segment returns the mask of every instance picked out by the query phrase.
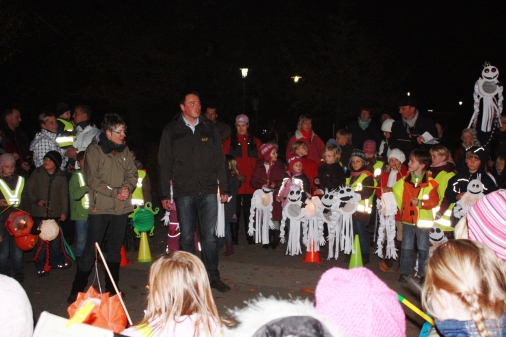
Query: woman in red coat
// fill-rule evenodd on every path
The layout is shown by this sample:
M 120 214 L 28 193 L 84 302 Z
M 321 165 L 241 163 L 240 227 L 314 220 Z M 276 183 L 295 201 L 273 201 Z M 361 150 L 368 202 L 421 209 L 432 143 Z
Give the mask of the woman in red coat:
M 238 197 L 236 213 L 238 221 L 232 225 L 232 237 L 235 244 L 238 244 L 239 220 L 241 212 L 241 202 L 244 210 L 243 216 L 248 244 L 254 244 L 254 237 L 247 235 L 252 196 L 255 190 L 250 183 L 253 172 L 258 159 L 263 158 L 260 151 L 261 141 L 248 133 L 249 123 L 249 118 L 245 115 L 241 114 L 236 117 L 236 132 L 224 141 L 223 146 L 225 154 L 231 155 L 235 157 L 237 162 L 237 167 L 240 174 L 245 176 L 246 180 L 242 183 L 238 191 Z
M 290 158 L 291 147 L 293 143 L 304 138 L 307 140 L 307 145 L 309 152 L 307 158 L 312 160 L 317 163 L 320 163 L 322 160 L 323 152 L 325 145 L 319 136 L 315 134 L 312 128 L 312 117 L 307 114 L 302 114 L 299 118 L 297 129 L 294 134 L 289 141 L 287 147 L 286 154 L 286 158 Z
M 285 174 L 285 167 L 281 162 L 277 160 L 277 146 L 270 143 L 266 143 L 261 146 L 261 153 L 263 158 L 258 160 L 251 179 L 251 186 L 256 190 L 262 188 L 267 188 L 273 190 L 273 201 L 272 220 L 274 223 L 275 229 L 269 229 L 269 245 L 263 245 L 267 250 L 270 244 L 272 249 L 275 249 L 279 243 L 280 229 L 280 222 L 282 218 L 282 206 L 277 197 L 280 188 Z

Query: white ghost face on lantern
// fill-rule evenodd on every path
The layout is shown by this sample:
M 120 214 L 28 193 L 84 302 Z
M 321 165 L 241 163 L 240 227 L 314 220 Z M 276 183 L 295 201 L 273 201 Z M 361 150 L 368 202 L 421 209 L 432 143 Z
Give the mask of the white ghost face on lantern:
M 482 77 L 486 80 L 493 80 L 497 79 L 499 75 L 499 71 L 496 67 L 489 64 L 485 66 L 482 72 Z
M 468 184 L 467 189 L 468 192 L 472 194 L 479 194 L 483 192 L 484 190 L 484 186 L 480 179 L 480 176 L 477 177 L 479 178 L 470 181 Z
M 430 228 L 429 238 L 430 237 L 431 242 L 438 242 L 442 241 L 444 237 L 444 233 L 442 229 L 439 227 L 435 225 Z
M 302 194 L 299 186 L 295 185 L 290 186 L 290 191 L 287 197 L 288 201 L 284 208 L 284 212 L 286 212 L 287 217 L 293 220 L 299 220 L 303 215 L 301 201 Z
M 290 191 L 287 197 L 290 203 L 291 202 L 297 202 L 301 200 L 302 196 L 300 187 L 296 185 L 292 185 L 291 187 L 290 185 Z
M 321 201 L 323 206 L 328 209 L 332 208 L 333 205 L 338 201 L 334 191 L 333 190 L 331 191 L 326 190 L 324 195 L 322 196 Z
M 339 202 L 339 212 L 343 214 L 351 214 L 355 213 L 357 209 L 358 203 L 361 199 L 361 195 L 357 193 L 349 186 L 345 186 L 338 190 L 336 193 L 337 198 Z

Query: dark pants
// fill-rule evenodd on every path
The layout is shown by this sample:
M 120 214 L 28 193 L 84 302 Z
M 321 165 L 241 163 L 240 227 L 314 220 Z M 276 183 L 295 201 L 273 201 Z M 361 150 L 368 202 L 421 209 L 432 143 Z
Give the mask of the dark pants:
M 24 274 L 23 252 L 15 243 L 15 237 L 6 232 L 2 242 L 0 242 L 0 274 L 11 276 L 9 271 L 11 263 L 9 259 L 12 259 L 12 264 L 15 278 L 23 278 Z
M 216 247 L 216 235 L 217 209 L 218 205 L 217 203 L 216 194 L 208 194 L 197 196 L 187 196 L 175 198 L 177 206 L 177 212 L 180 228 L 180 248 L 181 250 L 195 254 L 194 234 L 197 215 L 198 217 L 201 233 L 201 257 L 207 272 L 210 282 L 220 278 L 218 268 L 218 255 Z
M 44 241 L 39 238 L 35 247 L 33 251 L 35 257 L 41 245 L 43 245 L 35 262 L 35 267 L 37 271 L 43 271 L 46 261 L 47 245 L 49 245 L 49 255 L 50 253 L 49 262 L 51 267 L 55 267 L 58 265 L 63 263 L 65 259 L 62 251 L 60 235 L 58 235 L 54 240 L 50 241 Z M 33 226 L 37 228 L 40 224 L 42 222 L 42 218 L 33 218 L 34 222 Z
M 242 200 L 243 217 L 244 223 L 246 236 L 248 236 L 249 222 L 250 212 L 251 206 L 252 194 L 240 194 L 236 197 L 238 197 L 236 209 L 237 220 L 238 225 L 240 223 L 241 207 L 241 198 Z
M 364 259 L 369 259 L 370 253 L 370 241 L 368 229 L 368 224 L 364 222 L 353 220 L 353 229 L 354 235 L 358 234 L 359 238 L 360 245 L 362 257 Z

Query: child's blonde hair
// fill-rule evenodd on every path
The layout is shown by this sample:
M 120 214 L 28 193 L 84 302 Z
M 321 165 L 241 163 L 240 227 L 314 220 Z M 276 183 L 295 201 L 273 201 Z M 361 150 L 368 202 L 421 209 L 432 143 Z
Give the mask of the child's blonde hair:
M 322 158 L 324 156 L 326 152 L 330 152 L 337 156 L 337 158 L 336 162 L 339 162 L 340 160 L 341 154 L 341 150 L 339 147 L 334 144 L 327 144 L 324 149 L 323 151 L 323 155 Z
M 150 268 L 148 303 L 144 318 L 140 325 L 152 323 L 155 319 L 159 318 L 159 323 L 152 327 L 152 331 L 162 330 L 168 322 L 180 322 L 180 316 L 197 314 L 195 323 L 196 327 L 202 326 L 206 336 L 213 335 L 213 329 L 220 326 L 221 322 L 212 294 L 206 270 L 202 262 L 195 255 L 182 251 L 174 251 L 160 257 Z
M 338 136 L 345 138 L 347 138 L 347 140 L 346 144 L 352 145 L 352 135 L 350 131 L 346 129 L 339 129 L 336 134 L 336 138 L 338 138 Z
M 496 254 L 487 246 L 478 241 L 462 240 L 451 240 L 436 249 L 427 262 L 425 285 L 422 292 L 422 306 L 433 313 L 432 304 L 435 296 L 435 291 L 441 289 L 457 296 L 469 311 L 481 336 L 491 336 L 485 324 L 485 319 L 493 317 L 500 319 L 506 311 L 506 285 L 503 262 L 499 260 Z
M 305 145 L 306 145 L 307 148 L 307 146 L 305 142 L 301 140 L 297 140 L 299 141 L 294 142 L 291 147 L 291 151 L 295 153 L 299 148 L 300 146 Z
M 506 160 L 504 156 L 497 156 L 496 160 L 496 164 L 498 162 L 506 163 Z
M 228 169 L 233 172 L 235 173 L 239 173 L 238 169 L 237 168 L 237 161 L 235 157 L 231 155 L 226 155 L 226 157 L 228 165 Z
M 449 149 L 444 146 L 440 145 L 436 145 L 430 149 L 430 154 L 433 155 L 438 155 L 443 156 L 447 159 L 445 160 L 449 160 L 450 156 L 450 152 Z

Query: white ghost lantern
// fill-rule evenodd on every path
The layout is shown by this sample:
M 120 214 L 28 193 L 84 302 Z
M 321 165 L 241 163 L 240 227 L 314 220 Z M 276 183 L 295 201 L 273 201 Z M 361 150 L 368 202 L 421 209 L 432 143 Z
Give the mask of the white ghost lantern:
M 457 201 L 453 210 L 453 213 L 456 218 L 462 218 L 471 208 L 477 201 L 484 197 L 484 192 L 485 188 L 481 180 L 481 174 L 478 174 L 476 179 L 471 180 L 468 184 L 467 188 L 467 192 L 463 195 L 461 199 Z
M 329 260 L 333 258 L 337 259 L 339 251 L 339 236 L 341 232 L 341 219 L 342 217 L 338 210 L 339 203 L 338 192 L 334 190 L 330 191 L 326 190 L 321 200 L 322 206 L 319 210 L 319 215 L 323 222 L 327 223 L 329 234 L 328 238 L 329 244 L 329 251 L 327 259 Z M 333 248 L 335 243 L 335 249 Z
M 310 251 L 312 246 L 313 246 L 314 251 L 319 251 L 319 247 L 325 245 L 325 239 L 323 233 L 323 222 L 319 216 L 319 210 L 323 207 L 322 203 L 318 197 L 314 197 L 305 201 L 305 215 L 303 225 L 303 242 L 306 246 L 308 251 Z
M 391 191 L 386 193 L 383 193 L 381 199 L 377 199 L 377 210 L 379 218 L 379 222 L 377 246 L 376 254 L 381 258 L 383 257 L 397 259 L 397 251 L 394 240 L 396 231 L 395 222 L 395 216 L 397 212 L 397 206 L 394 195 Z M 383 256 L 383 244 L 386 240 L 386 249 L 385 256 Z
M 361 198 L 360 194 L 356 193 L 351 186 L 345 186 L 341 188 L 336 192 L 338 201 L 337 206 L 337 210 L 341 215 L 341 233 L 336 237 L 340 242 L 341 251 L 343 249 L 345 254 L 355 253 L 353 246 L 353 241 L 354 237 L 353 228 L 352 216 L 356 211 Z
M 290 222 L 288 241 L 286 255 L 294 256 L 302 253 L 300 242 L 301 230 L 301 220 L 304 216 L 305 210 L 302 206 L 302 193 L 304 193 L 298 185 L 290 185 L 290 191 L 287 197 L 288 202 L 284 205 L 282 214 L 283 216 L 281 223 L 280 232 L 281 243 L 285 243 L 285 227 L 286 219 L 289 219 L 289 224 Z
M 272 222 L 273 196 L 273 190 L 265 188 L 256 190 L 253 195 L 251 205 L 249 223 L 248 234 L 251 236 L 255 235 L 255 243 L 269 244 L 269 228 L 274 230 L 274 223 Z

